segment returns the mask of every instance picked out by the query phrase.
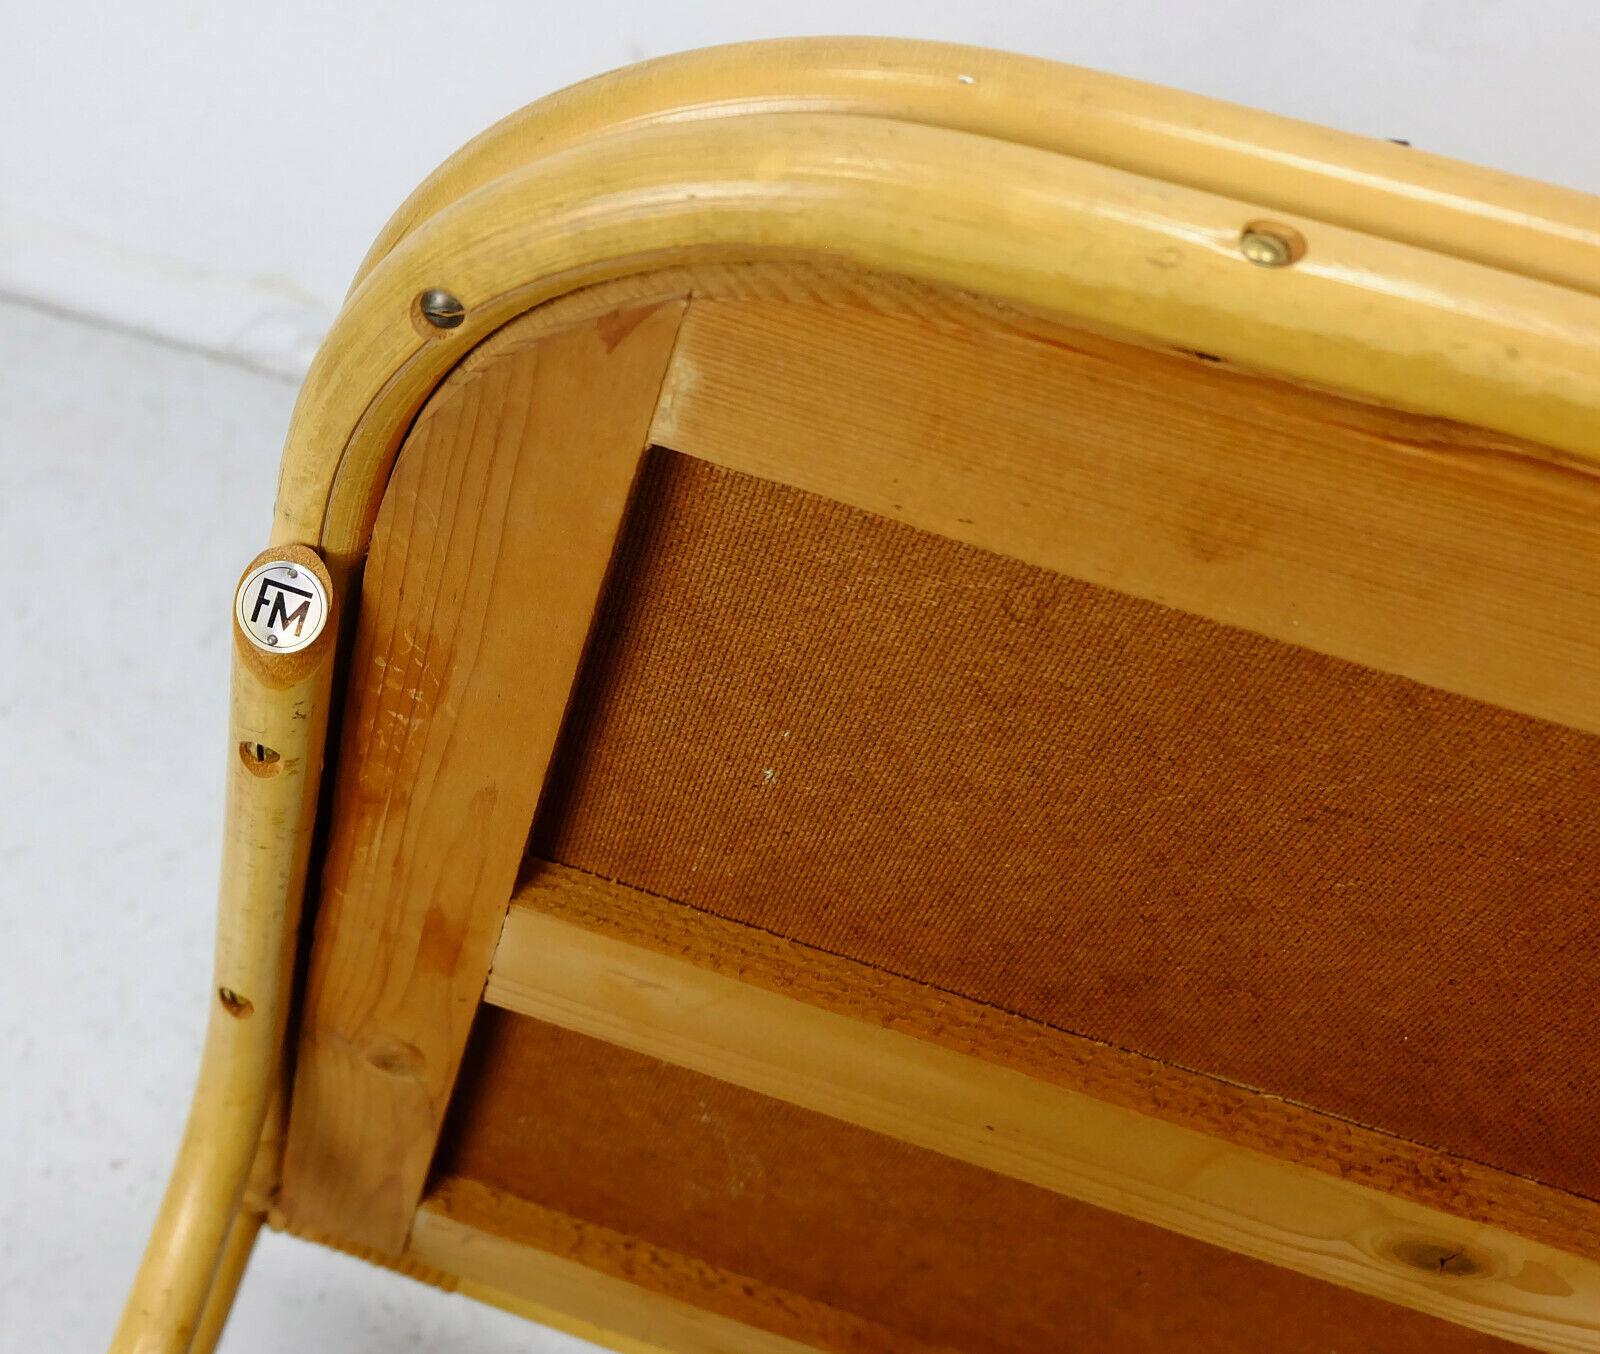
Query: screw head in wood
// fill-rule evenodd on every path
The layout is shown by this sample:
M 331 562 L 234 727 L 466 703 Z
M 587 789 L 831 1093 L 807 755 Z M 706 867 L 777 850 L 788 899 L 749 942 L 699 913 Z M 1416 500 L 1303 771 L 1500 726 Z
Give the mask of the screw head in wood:
M 1240 236 L 1239 247 L 1244 258 L 1256 266 L 1272 268 L 1286 267 L 1299 259 L 1304 252 L 1304 239 L 1290 228 L 1259 222 L 1245 227 Z
M 268 561 L 250 570 L 241 582 L 236 597 L 235 611 L 238 628 L 254 646 L 266 652 L 281 654 L 295 653 L 309 647 L 321 634 L 329 614 L 328 598 L 322 582 L 311 570 L 298 568 L 284 560 Z
M 419 294 L 418 305 L 421 315 L 430 324 L 439 329 L 452 329 L 459 326 L 465 319 L 465 308 L 460 300 L 449 292 L 441 288 L 431 288 Z

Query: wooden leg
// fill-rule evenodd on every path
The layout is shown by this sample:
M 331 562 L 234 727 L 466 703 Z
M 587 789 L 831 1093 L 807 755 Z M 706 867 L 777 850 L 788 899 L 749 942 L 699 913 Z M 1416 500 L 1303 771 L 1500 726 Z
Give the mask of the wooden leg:
M 251 1253 L 264 1221 L 262 1214 L 243 1209 L 236 1214 L 229 1230 L 220 1262 L 187 1354 L 213 1354 L 220 1340 Z
M 227 800 L 214 987 L 200 1070 L 176 1164 L 112 1345 L 112 1354 L 187 1354 L 225 1259 L 276 1084 L 293 975 L 300 907 L 318 790 L 336 627 L 329 621 L 313 645 L 296 653 L 265 655 L 235 628 Z M 266 552 L 251 565 L 278 558 L 316 574 L 332 600 L 331 581 L 313 550 L 289 545 Z

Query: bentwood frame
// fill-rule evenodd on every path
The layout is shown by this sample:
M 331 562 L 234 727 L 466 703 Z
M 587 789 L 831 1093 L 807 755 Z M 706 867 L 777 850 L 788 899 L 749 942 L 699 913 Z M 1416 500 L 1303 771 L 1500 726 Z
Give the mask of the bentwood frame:
M 151 1354 L 211 1348 L 278 1180 L 289 1076 L 284 1057 L 341 625 L 348 635 L 369 547 L 401 444 L 444 379 L 513 320 L 521 343 L 546 344 L 542 380 L 562 383 L 576 412 L 550 430 L 551 456 L 527 512 L 586 523 L 558 557 L 531 556 L 518 566 L 543 592 L 523 623 L 545 638 L 546 669 L 530 678 L 528 795 L 537 796 L 640 457 L 661 425 L 688 417 L 665 402 L 686 306 L 719 290 L 714 270 L 768 267 L 854 272 L 969 294 L 1046 328 L 1057 320 L 1541 445 L 1552 462 L 1588 477 L 1600 470 L 1600 218 L 1591 199 L 1372 142 L 1044 62 L 928 44 L 811 40 L 692 54 L 605 77 L 530 106 L 469 144 L 416 191 L 377 240 L 306 380 L 289 430 L 269 551 L 319 574 L 332 595 L 336 622 L 304 653 L 266 657 L 236 634 L 226 829 L 213 1007 L 188 1133 L 113 1349 Z M 1475 1221 L 1464 1244 L 1514 1259 L 1500 1287 L 1461 1300 L 1418 1279 L 1390 1256 L 1286 1255 L 1260 1243 L 1214 1198 L 1180 1223 L 1156 1184 L 1123 1210 L 1398 1301 L 1557 1348 L 1600 1348 L 1600 1263 Z M 511 943 L 560 959 L 568 938 L 517 916 L 495 952 L 513 881 L 489 877 L 480 911 L 461 921 L 459 970 L 441 992 L 439 1043 L 360 1055 L 416 1141 L 366 1241 L 391 1256 L 407 1236 L 474 1005 L 493 964 L 504 1002 L 540 1011 L 554 996 L 518 995 Z M 1596 669 L 1577 661 L 1532 681 L 1450 618 L 1399 648 L 1333 609 L 1307 620 L 1267 597 L 1184 598 L 1214 618 L 1597 733 Z M 990 1149 L 935 1134 L 929 1144 L 1100 1202 L 1127 1198 L 1137 1159 L 1094 1154 L 1134 1129 L 1119 1119 L 1040 1166 L 1023 1132 L 1025 1165 L 995 1165 Z M 1331 1219 L 1358 1197 L 1306 1169 L 1239 1159 L 1255 1190 Z M 932 491 L 904 505 L 878 494 L 867 506 L 997 550 L 1030 531 L 1004 514 L 959 523 Z M 894 1107 L 955 1076 L 932 1050 L 916 1057 L 895 1046 L 908 1081 L 862 1121 L 915 1138 Z M 1419 1234 L 1466 1234 L 1444 1212 L 1370 1191 L 1362 1201 Z M 461 302 L 461 323 L 442 328 L 420 313 L 420 296 L 438 287 Z M 781 446 L 763 472 L 793 484 L 831 483 L 826 469 L 783 463 Z M 1280 266 L 1260 266 L 1241 244 L 1254 234 L 1288 243 Z M 765 1089 L 781 1076 L 746 1049 L 737 1076 Z M 1181 582 L 1122 575 L 1118 584 L 1164 601 Z M 846 1063 L 826 1023 L 804 1023 L 803 1040 Z M 1558 1277 L 1564 1299 L 1514 1279 L 1533 1265 Z M 754 1023 L 800 1018 L 736 992 Z M 642 1046 L 675 1016 L 659 1010 L 628 1035 Z M 629 310 L 626 332 L 595 335 L 595 321 Z M 1013 550 L 1061 566 L 1051 547 L 1023 543 Z M 523 805 L 508 801 L 500 831 L 514 837 Z M 930 1101 L 920 1123 L 966 1112 Z M 728 980 L 658 973 L 667 986 Z M 1160 1134 L 1152 1152 L 1179 1155 L 1185 1144 Z

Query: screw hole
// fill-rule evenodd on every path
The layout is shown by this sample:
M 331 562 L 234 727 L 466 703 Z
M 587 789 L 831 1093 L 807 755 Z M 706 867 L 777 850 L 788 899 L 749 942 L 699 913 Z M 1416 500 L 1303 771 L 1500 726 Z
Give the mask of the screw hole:
M 258 777 L 265 778 L 277 774 L 280 768 L 280 754 L 274 749 L 254 740 L 242 740 L 238 746 L 239 757 L 246 769 Z
M 236 1018 L 246 1018 L 252 1014 L 254 1008 L 252 1002 L 231 989 L 226 987 L 218 988 L 218 998 L 230 1015 Z

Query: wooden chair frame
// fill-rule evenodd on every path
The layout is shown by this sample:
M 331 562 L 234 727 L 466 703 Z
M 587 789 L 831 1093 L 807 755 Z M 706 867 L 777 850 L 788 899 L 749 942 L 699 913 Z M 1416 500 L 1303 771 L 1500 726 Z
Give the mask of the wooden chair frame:
M 687 381 L 731 341 L 781 362 L 781 342 L 734 303 L 755 296 L 740 269 L 786 268 L 905 281 L 879 309 L 964 305 L 1022 333 L 1065 323 L 1505 436 L 1497 483 L 1520 483 L 1519 457 L 1590 477 L 1600 470 L 1600 215 L 1592 199 L 1377 143 L 1049 63 L 922 43 L 799 41 L 695 53 L 610 75 L 530 106 L 468 145 L 415 192 L 378 239 L 305 382 L 289 433 L 269 551 L 321 573 L 349 634 L 359 578 L 386 493 L 402 490 L 394 459 L 440 382 L 509 324 L 539 355 L 534 374 L 579 412 L 552 420 L 534 494 L 516 502 L 563 542 L 507 565 L 537 600 L 520 623 L 545 655 L 521 717 L 524 800 L 542 783 L 641 455 L 653 442 L 686 450 L 1012 555 L 1546 719 L 1600 733 L 1593 655 L 1582 652 L 1595 605 L 1567 607 L 1594 537 L 1556 511 L 1539 584 L 1569 591 L 1530 603 L 1533 584 L 1508 582 L 1495 615 L 1445 618 L 1401 648 L 1344 604 L 1305 608 L 1289 595 L 1239 591 L 1063 537 L 1061 502 L 981 511 L 982 481 L 886 490 L 897 447 L 854 471 L 774 437 L 756 454 L 728 430 L 779 417 L 756 389 L 739 391 L 722 414 Z M 1541 1236 L 1237 1145 L 587 932 L 517 905 L 502 867 L 465 906 L 449 971 L 416 1001 L 438 1038 L 365 1045 L 342 1072 L 384 1102 L 407 1144 L 362 1245 L 457 1275 L 471 1290 L 636 1348 L 676 1320 L 686 1349 L 715 1319 L 688 1308 L 635 1321 L 636 1295 L 544 1265 L 542 1285 L 521 1282 L 495 1242 L 417 1200 L 478 996 L 624 1044 L 1212 1242 L 1547 1349 L 1600 1349 L 1600 1255 L 1567 1240 L 1596 1219 L 1585 1207 Z M 240 638 L 235 648 L 226 831 L 213 1007 L 188 1132 L 113 1349 L 147 1354 L 211 1349 L 280 1176 L 287 1080 L 284 1048 L 338 647 L 336 625 L 306 653 L 265 658 Z M 1379 524 L 1372 547 L 1417 597 L 1437 598 L 1449 586 L 1412 514 Z M 1480 1258 L 1469 1286 L 1420 1271 L 1406 1247 L 1437 1242 Z M 435 328 L 419 312 L 419 296 L 446 287 L 466 308 L 458 328 Z M 1276 268 L 1250 262 L 1240 240 L 1262 230 L 1304 254 Z M 710 989 L 745 1015 L 712 1030 L 696 1019 Z M 778 1030 L 808 1063 L 773 1065 L 757 1032 Z M 525 833 L 530 804 L 510 795 L 495 833 Z M 1504 663 L 1484 643 L 1509 629 L 1529 649 Z M 580 396 L 603 391 L 612 412 L 597 422 Z M 1008 1132 L 975 1131 L 1002 1108 Z M 1536 1188 L 1522 1214 L 1555 1208 Z

